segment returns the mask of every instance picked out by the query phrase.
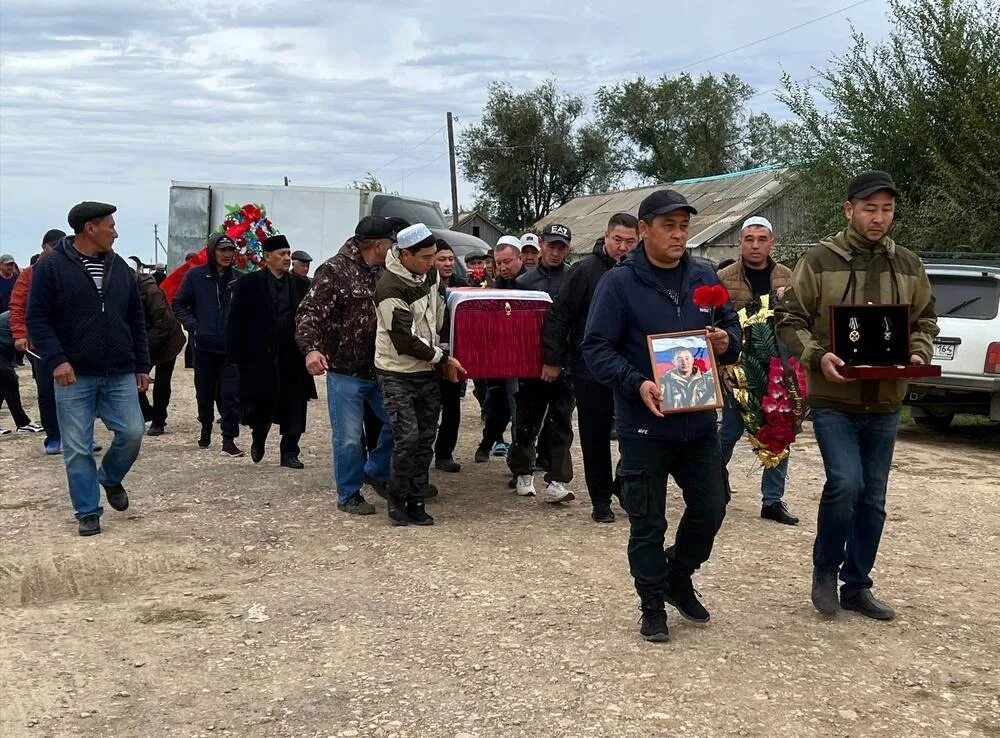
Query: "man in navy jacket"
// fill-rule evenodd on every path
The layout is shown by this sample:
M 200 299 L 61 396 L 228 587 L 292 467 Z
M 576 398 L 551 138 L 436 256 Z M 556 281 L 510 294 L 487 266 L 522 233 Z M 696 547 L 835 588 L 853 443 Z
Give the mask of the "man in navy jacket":
M 691 579 L 693 572 L 708 559 L 728 501 L 717 435 L 715 410 L 663 415 L 658 407 L 663 395 L 655 380 L 647 345 L 648 335 L 707 329 L 709 343 L 720 364 L 735 362 L 741 349 L 740 323 L 730 303 L 718 310 L 713 323 L 710 310 L 697 307 L 692 300 L 696 287 L 720 283 L 713 270 L 690 257 L 686 247 L 690 217 L 697 212 L 677 191 L 660 190 L 647 197 L 639 207 L 639 234 L 643 242 L 632 257 L 609 271 L 599 283 L 589 315 L 583 346 L 584 360 L 597 381 L 613 388 L 616 424 L 620 442 L 623 503 L 630 519 L 629 564 L 642 605 L 642 637 L 652 641 L 668 641 L 664 600 L 675 607 L 689 620 L 704 623 L 711 617 L 695 595 Z M 685 510 L 678 527 L 674 545 L 664 551 L 667 476 L 673 476 L 683 494 Z
M 144 312 L 133 271 L 112 249 L 116 236 L 113 205 L 85 201 L 71 208 L 67 219 L 76 236 L 63 237 L 49 256 L 35 265 L 27 312 L 27 329 L 46 370 L 53 374 L 56 408 L 70 495 L 82 535 L 100 534 L 100 485 L 104 487 L 108 502 L 114 510 L 125 511 L 130 503 L 122 482 L 138 455 L 145 428 L 137 394 L 148 390 L 150 366 Z M 93 427 L 98 416 L 115 436 L 98 469 L 93 454 Z

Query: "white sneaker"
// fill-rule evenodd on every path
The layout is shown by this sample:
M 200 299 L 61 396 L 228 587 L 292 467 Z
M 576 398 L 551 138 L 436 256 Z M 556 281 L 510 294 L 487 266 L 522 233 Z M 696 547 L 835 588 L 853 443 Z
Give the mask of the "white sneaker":
M 13 433 L 11 430 L 0 427 L 0 436 L 4 436 Z
M 31 422 L 24 426 L 18 427 L 16 433 L 24 435 L 36 433 L 43 431 L 43 427 L 37 423 Z
M 544 493 L 543 500 L 547 503 L 554 504 L 571 501 L 575 499 L 574 493 L 567 487 L 565 483 L 559 482 L 550 482 L 546 488 Z
M 533 475 L 519 475 L 516 480 L 516 493 L 520 496 L 535 496 L 536 493 L 534 485 L 534 479 Z

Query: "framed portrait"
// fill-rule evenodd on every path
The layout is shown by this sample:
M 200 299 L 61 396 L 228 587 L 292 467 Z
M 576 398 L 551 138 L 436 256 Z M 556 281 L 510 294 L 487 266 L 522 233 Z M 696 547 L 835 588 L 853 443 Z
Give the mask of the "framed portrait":
M 665 414 L 719 409 L 723 404 L 723 396 L 715 358 L 705 330 L 649 335 L 647 339 L 653 375 L 663 395 L 659 410 Z

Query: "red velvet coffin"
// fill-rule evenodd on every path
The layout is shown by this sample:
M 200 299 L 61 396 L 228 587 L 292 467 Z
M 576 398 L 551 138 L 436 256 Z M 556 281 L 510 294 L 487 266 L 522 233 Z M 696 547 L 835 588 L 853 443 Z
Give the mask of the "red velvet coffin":
M 465 368 L 469 379 L 535 378 L 542 375 L 542 352 L 541 329 L 552 300 L 546 292 L 472 288 L 457 288 L 448 292 L 448 305 L 451 317 L 450 351 Z

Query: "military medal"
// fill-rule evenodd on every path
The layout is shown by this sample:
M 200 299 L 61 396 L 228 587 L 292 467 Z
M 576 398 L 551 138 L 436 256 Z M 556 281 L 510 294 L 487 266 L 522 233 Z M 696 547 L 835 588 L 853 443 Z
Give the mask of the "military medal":
M 849 327 L 852 329 L 849 335 L 849 339 L 852 343 L 856 343 L 860 341 L 861 337 L 859 330 L 859 322 L 858 317 L 854 316 L 849 319 Z

